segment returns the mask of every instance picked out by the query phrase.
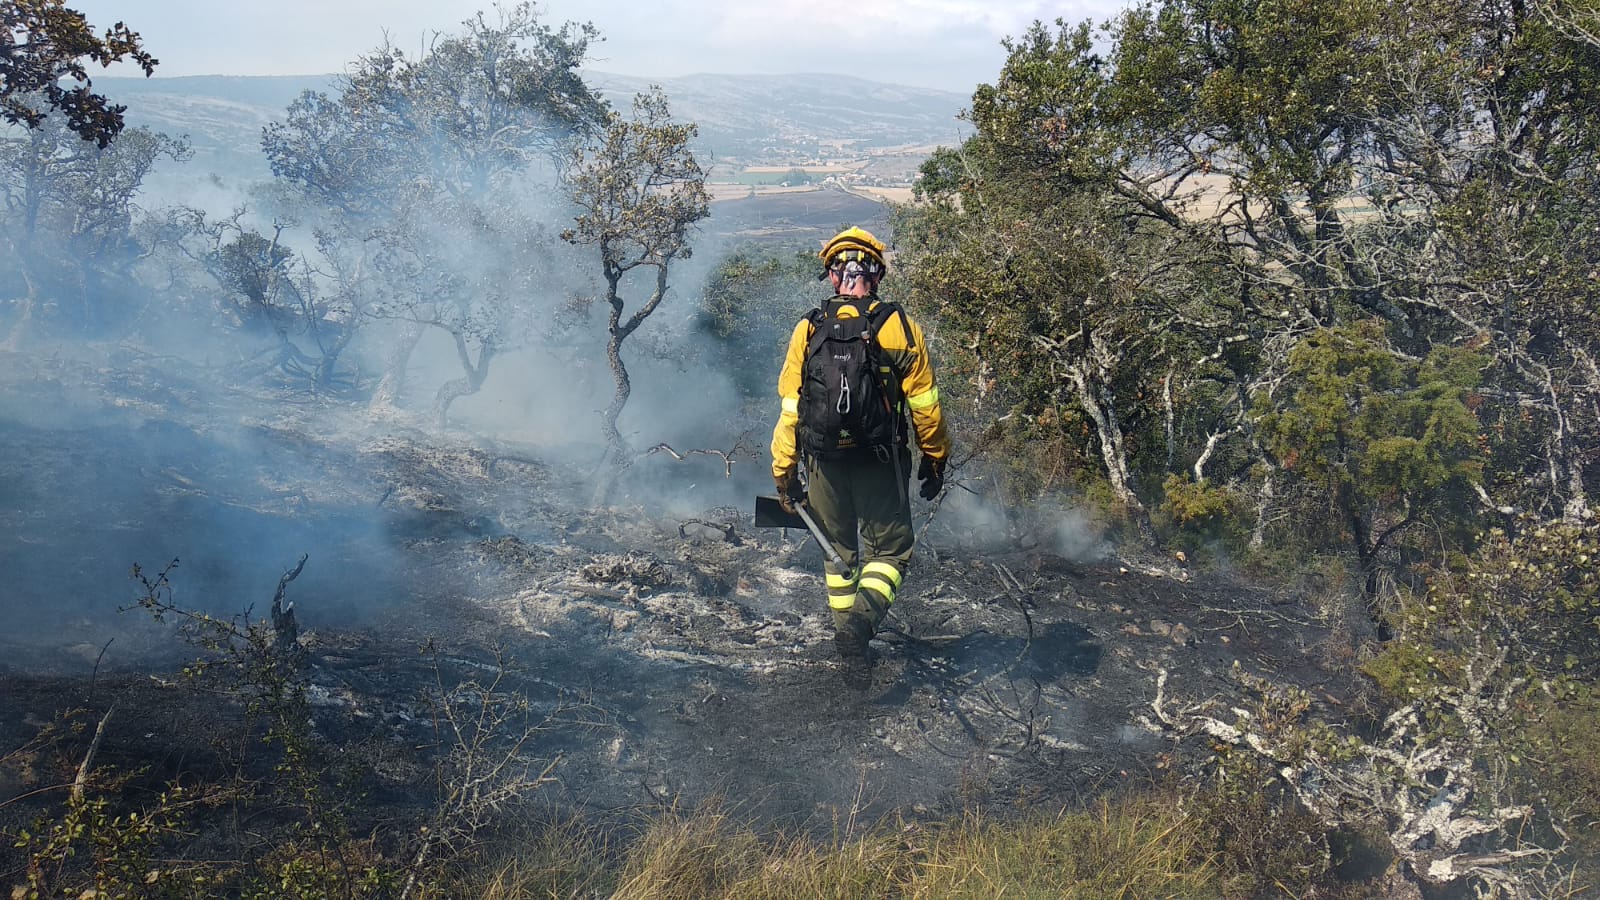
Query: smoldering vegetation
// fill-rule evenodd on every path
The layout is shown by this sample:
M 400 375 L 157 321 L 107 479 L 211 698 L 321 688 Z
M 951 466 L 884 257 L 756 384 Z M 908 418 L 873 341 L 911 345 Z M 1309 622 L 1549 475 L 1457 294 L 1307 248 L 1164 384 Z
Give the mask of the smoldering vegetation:
M 580 25 L 550 26 L 523 8 L 477 18 L 417 60 L 386 46 L 353 63 L 348 77 L 295 99 L 264 132 L 259 159 L 276 177 L 231 189 L 219 179 L 174 199 L 143 188 L 154 171 L 166 185 L 182 181 L 190 153 L 185 140 L 131 128 L 103 151 L 87 146 L 52 116 L 38 130 L 12 129 L 3 143 L 6 261 L 2 268 L 8 353 L 3 417 L 9 452 L 6 561 L 16 580 L 12 639 L 75 622 L 114 620 L 130 565 L 158 566 L 181 557 L 186 592 L 200 608 L 222 611 L 245 606 L 302 552 L 332 558 L 308 568 L 303 585 L 335 600 L 306 615 L 374 622 L 395 593 L 383 479 L 330 485 L 327 450 L 398 433 L 472 435 L 583 463 L 604 451 L 600 412 L 612 397 L 600 260 L 561 238 L 575 214 L 559 174 L 613 114 L 575 73 L 593 33 Z M 741 439 L 729 373 L 712 346 L 696 344 L 688 290 L 704 267 L 675 276 L 671 300 L 628 349 L 638 390 L 620 424 L 634 442 L 732 449 Z M 707 477 L 663 464 L 646 479 L 657 499 L 715 507 L 749 490 L 708 466 Z M 654 287 L 647 267 L 620 280 L 632 314 Z

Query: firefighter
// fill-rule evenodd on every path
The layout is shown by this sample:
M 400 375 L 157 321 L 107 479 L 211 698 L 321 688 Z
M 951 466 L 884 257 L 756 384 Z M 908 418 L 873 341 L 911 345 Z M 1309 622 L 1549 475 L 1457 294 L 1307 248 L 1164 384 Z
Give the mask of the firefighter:
M 942 489 L 950 447 L 927 345 L 920 327 L 895 304 L 879 301 L 876 290 L 886 270 L 885 245 L 865 229 L 850 227 L 830 239 L 819 254 L 834 295 L 795 324 L 777 385 L 782 407 L 771 441 L 772 469 L 781 505 L 790 513 L 802 497 L 843 562 L 825 562 L 827 594 L 835 628 L 835 647 L 847 667 L 870 666 L 869 641 L 896 599 L 912 553 L 914 538 L 908 491 L 912 435 L 921 456 L 917 474 L 922 498 L 932 501 Z M 863 329 L 877 381 L 851 388 L 849 372 L 829 370 L 830 360 L 849 353 L 819 352 L 820 336 L 836 323 L 841 332 Z M 878 391 L 893 423 L 892 431 L 826 417 Z

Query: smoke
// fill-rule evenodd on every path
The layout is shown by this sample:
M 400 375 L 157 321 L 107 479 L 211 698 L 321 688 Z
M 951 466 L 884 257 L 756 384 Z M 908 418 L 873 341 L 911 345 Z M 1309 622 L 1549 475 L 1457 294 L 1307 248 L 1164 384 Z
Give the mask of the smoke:
M 312 625 L 354 622 L 395 593 L 396 553 L 371 509 L 370 487 L 330 480 L 326 446 L 314 435 L 268 426 L 257 416 L 270 411 L 234 399 L 187 376 L 176 363 L 157 372 L 95 355 L 61 353 L 46 363 L 29 354 L 7 354 L 4 380 L 10 387 L 0 408 L 0 452 L 7 461 L 0 515 L 8 540 L 0 543 L 0 568 L 7 572 L 8 589 L 0 603 L 6 645 L 61 646 L 124 639 L 112 661 L 152 624 L 141 613 L 117 614 L 141 594 L 128 572 L 135 563 L 152 575 L 176 558 L 174 599 L 186 607 L 230 616 L 252 607 L 263 612 L 279 577 L 305 553 L 312 557 L 291 595 L 305 598 L 302 620 Z M 30 382 L 17 366 L 38 366 Z
M 962 478 L 963 486 L 951 486 L 940 503 L 935 520 L 938 526 L 937 539 L 973 551 L 991 550 L 1006 544 L 1011 540 L 1011 523 L 1004 507 L 998 499 L 985 492 L 976 492 L 968 487 L 982 487 L 979 479 Z M 955 476 L 965 473 L 950 473 Z
M 1090 562 L 1103 559 L 1110 555 L 1113 548 L 1102 527 L 1088 514 L 1081 509 L 1071 508 L 1059 508 L 1054 510 L 1041 510 L 1041 513 L 1053 517 L 1053 528 L 1050 534 L 1051 546 L 1058 555 L 1075 562 Z
M 138 597 L 128 570 L 136 563 L 152 574 L 177 558 L 173 580 L 179 604 L 223 615 L 265 607 L 280 576 L 306 553 L 311 559 L 289 590 L 307 627 L 381 623 L 399 599 L 417 594 L 407 535 L 395 532 L 394 480 L 360 448 L 384 440 L 521 446 L 548 459 L 581 464 L 600 459 L 602 414 L 614 391 L 597 253 L 559 239 L 572 217 L 548 164 L 494 180 L 487 192 L 446 195 L 422 191 L 395 205 L 395 185 L 373 185 L 387 197 L 344 197 L 351 209 L 387 208 L 389 218 L 360 220 L 243 168 L 197 172 L 173 163 L 144 183 L 133 240 L 149 249 L 126 282 L 133 300 L 113 341 L 67 340 L 62 351 L 33 344 L 0 358 L 0 446 L 5 543 L 0 556 L 12 588 L 0 605 L 5 646 L 98 643 L 133 627 L 115 611 Z M 700 516 L 721 506 L 748 511 L 754 493 L 770 490 L 767 447 L 777 410 L 775 385 L 786 335 L 800 311 L 822 299 L 827 288 L 808 278 L 751 299 L 756 330 L 721 339 L 704 328 L 701 289 L 750 221 L 713 215 L 696 235 L 694 256 L 673 262 L 667 299 L 622 347 L 633 391 L 618 424 L 638 456 L 623 475 L 617 500 L 666 519 Z M 290 258 L 253 300 L 219 273 L 218 253 L 251 233 Z M 486 345 L 495 348 L 480 390 L 454 400 L 441 435 L 433 406 L 440 387 L 465 375 L 461 349 L 480 366 Z M 367 395 L 401 356 L 397 418 L 368 416 Z M 621 285 L 628 316 L 648 299 L 654 273 L 644 269 Z M 329 359 L 330 381 L 313 383 L 315 364 Z M 436 157 L 422 169 L 449 172 L 450 160 Z M 819 237 L 838 222 L 809 222 Z M 492 510 L 497 498 L 473 497 Z M 795 245 L 815 249 L 806 233 Z
M 928 527 L 928 534 L 940 544 L 978 552 L 1021 546 L 1045 551 L 1073 562 L 1088 563 L 1106 559 L 1116 549 L 1104 524 L 1093 513 L 1063 497 L 1048 497 L 1020 506 L 1004 501 L 996 479 L 985 473 L 983 457 L 974 457 L 949 474 L 951 481 Z

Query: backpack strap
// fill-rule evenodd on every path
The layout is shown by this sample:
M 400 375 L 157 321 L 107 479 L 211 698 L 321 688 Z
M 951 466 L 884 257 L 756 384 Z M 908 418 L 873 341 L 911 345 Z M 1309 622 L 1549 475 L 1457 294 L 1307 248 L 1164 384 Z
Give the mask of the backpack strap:
M 910 326 L 909 320 L 901 306 L 893 302 L 880 302 L 866 317 L 874 347 L 882 348 L 878 343 L 877 336 L 884 324 L 896 314 L 900 317 L 907 351 L 915 350 L 915 338 Z M 810 332 L 807 343 L 808 353 L 815 351 L 820 327 L 828 316 L 825 306 L 808 309 L 803 318 L 810 323 Z M 901 373 L 890 362 L 898 378 Z
M 909 320 L 900 304 L 889 301 L 879 303 L 871 314 L 870 319 L 873 331 L 875 337 L 884 324 L 893 316 L 898 315 L 901 320 L 902 330 L 905 337 L 907 350 L 915 350 L 915 339 L 910 326 Z
M 827 337 L 827 331 L 822 330 L 822 322 L 827 319 L 827 311 L 821 307 L 814 307 L 805 312 L 805 321 L 811 323 L 811 333 L 806 333 L 805 344 L 805 357 L 811 357 Z

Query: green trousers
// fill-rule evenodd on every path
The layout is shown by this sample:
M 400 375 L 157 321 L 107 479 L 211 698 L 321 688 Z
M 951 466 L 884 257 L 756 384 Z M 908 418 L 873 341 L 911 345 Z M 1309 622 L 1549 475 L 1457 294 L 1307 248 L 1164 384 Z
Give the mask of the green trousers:
M 850 456 L 807 460 L 809 507 L 844 563 L 825 562 L 829 601 L 836 627 L 842 627 L 852 615 L 865 617 L 875 630 L 894 601 L 911 556 L 914 540 L 908 489 L 911 461 L 910 450 L 902 446 L 894 454 L 865 451 Z

